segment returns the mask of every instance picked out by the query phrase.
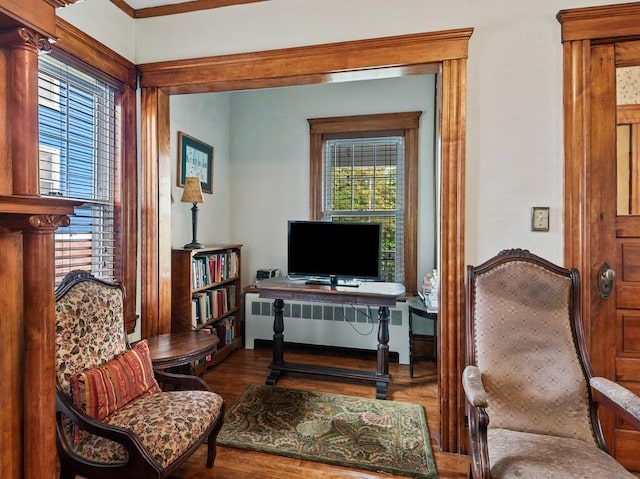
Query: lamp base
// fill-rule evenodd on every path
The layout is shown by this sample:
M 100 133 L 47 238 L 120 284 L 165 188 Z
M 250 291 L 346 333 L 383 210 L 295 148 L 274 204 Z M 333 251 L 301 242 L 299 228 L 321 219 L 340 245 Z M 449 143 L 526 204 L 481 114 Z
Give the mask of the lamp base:
M 201 249 L 205 247 L 203 244 L 198 242 L 194 240 L 190 243 L 184 245 L 184 249 Z

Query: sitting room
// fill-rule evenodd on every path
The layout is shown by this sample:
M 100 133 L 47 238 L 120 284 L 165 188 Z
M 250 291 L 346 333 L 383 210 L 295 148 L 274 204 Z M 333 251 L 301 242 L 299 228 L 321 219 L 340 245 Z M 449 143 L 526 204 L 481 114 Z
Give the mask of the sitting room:
M 640 66 L 640 3 L 580 0 L 524 5 L 498 0 L 488 8 L 467 0 L 428 4 L 420 0 L 190 0 L 0 0 L 0 76 L 0 114 L 6 133 L 0 141 L 0 275 L 3 286 L 0 366 L 9 391 L 0 419 L 3 429 L 2 466 L 10 478 L 111 477 L 115 466 L 88 465 L 72 451 L 107 418 L 114 420 L 141 398 L 196 389 L 210 408 L 207 418 L 195 414 L 202 430 L 172 456 L 144 445 L 145 438 L 107 427 L 109 439 L 127 442 L 129 460 L 111 448 L 110 460 L 136 463 L 122 477 L 280 477 L 486 477 L 474 466 L 462 372 L 469 361 L 467 265 L 480 265 L 500 251 L 518 247 L 579 274 L 585 352 L 595 375 L 638 391 L 635 304 L 635 184 Z M 77 270 L 86 271 L 76 279 L 123 291 L 114 304 L 95 308 L 127 333 L 112 339 L 119 345 L 76 369 L 66 361 L 66 340 L 78 330 L 60 330 L 60 319 L 84 325 L 90 309 L 74 320 L 63 304 Z M 141 364 L 143 388 L 89 417 L 76 412 L 89 406 L 74 399 L 74 377 L 124 356 Z M 624 421 L 606 413 L 599 419 L 609 455 L 634 475 L 640 472 L 635 453 L 640 436 Z M 310 233 L 296 245 L 296 227 L 321 224 L 377 227 L 369 238 L 358 230 Z M 248 411 L 256 411 L 253 426 L 268 425 L 266 447 L 246 430 Z M 298 412 L 332 410 L 331 428 Z M 378 439 L 405 446 L 384 456 Z M 276 436 L 296 421 L 295 435 Z M 370 412 L 353 420 L 352 407 Z M 261 405 L 287 404 L 274 411 Z M 79 421 L 72 427 L 60 414 Z

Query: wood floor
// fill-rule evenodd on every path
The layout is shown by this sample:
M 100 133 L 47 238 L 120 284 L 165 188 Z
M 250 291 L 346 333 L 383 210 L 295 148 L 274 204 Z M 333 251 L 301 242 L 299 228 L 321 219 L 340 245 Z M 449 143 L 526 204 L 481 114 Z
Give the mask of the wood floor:
M 331 479 L 335 478 L 384 479 L 401 478 L 394 475 L 364 471 L 219 446 L 214 469 L 205 469 L 205 448 L 201 447 L 184 465 L 173 474 L 172 479 Z M 393 380 L 389 388 L 388 399 L 418 403 L 425 407 L 439 478 L 465 478 L 468 467 L 468 460 L 466 456 L 439 452 L 438 440 L 439 436 L 437 381 L 436 367 L 433 362 L 422 361 L 415 363 L 414 378 L 409 378 L 409 367 L 395 363 L 389 365 Z M 242 349 L 231 354 L 226 360 L 206 372 L 203 377 L 215 391 L 223 396 L 228 406 L 232 404 L 248 384 L 263 384 L 268 374 L 268 365 L 271 360 L 271 349 L 251 350 Z M 375 387 L 371 384 L 351 384 L 345 381 L 289 375 L 283 375 L 278 382 L 279 386 L 375 398 Z M 348 357 L 338 356 L 334 353 L 313 353 L 301 351 L 286 351 L 286 359 L 290 361 L 303 362 L 369 370 L 375 370 L 376 360 L 372 357 Z

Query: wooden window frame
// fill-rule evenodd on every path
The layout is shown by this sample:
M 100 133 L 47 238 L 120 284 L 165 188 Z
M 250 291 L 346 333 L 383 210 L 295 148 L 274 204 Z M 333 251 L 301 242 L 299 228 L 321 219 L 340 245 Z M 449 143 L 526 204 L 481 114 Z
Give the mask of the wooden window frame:
M 310 131 L 310 216 L 314 221 L 323 219 L 322 191 L 323 187 L 323 141 L 327 135 L 346 134 L 358 135 L 376 133 L 376 135 L 391 131 L 396 132 L 401 131 L 405 139 L 404 186 L 404 281 L 407 297 L 413 297 L 417 292 L 417 236 L 418 214 L 418 135 L 420 111 L 412 112 L 346 116 L 309 119 Z

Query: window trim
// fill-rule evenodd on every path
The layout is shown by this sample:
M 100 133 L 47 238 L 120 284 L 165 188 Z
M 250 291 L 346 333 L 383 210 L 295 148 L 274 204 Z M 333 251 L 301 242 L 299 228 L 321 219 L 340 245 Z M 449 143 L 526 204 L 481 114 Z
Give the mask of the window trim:
M 136 66 L 104 45 L 62 19 L 56 18 L 57 41 L 52 47 L 50 54 L 59 59 L 97 76 L 102 80 L 112 84 L 118 88 L 117 100 L 121 109 L 121 131 L 118 149 L 120 174 L 119 196 L 114 203 L 116 221 L 114 228 L 119 248 L 116 252 L 116 276 L 124 287 L 126 292 L 124 309 L 125 327 L 128 334 L 133 333 L 136 327 L 137 317 L 136 299 L 137 295 L 137 264 L 138 222 L 137 218 L 138 198 L 138 186 L 136 146 Z
M 379 134 L 402 131 L 405 138 L 405 165 L 404 172 L 405 178 L 404 243 L 405 293 L 408 298 L 417 294 L 417 238 L 418 216 L 418 153 L 419 137 L 418 133 L 421 110 L 410 112 L 347 116 L 307 119 L 310 126 L 310 219 L 319 220 L 323 218 L 322 188 L 323 156 L 323 141 L 325 137 L 346 133 L 351 134 L 365 134 L 374 132 Z

